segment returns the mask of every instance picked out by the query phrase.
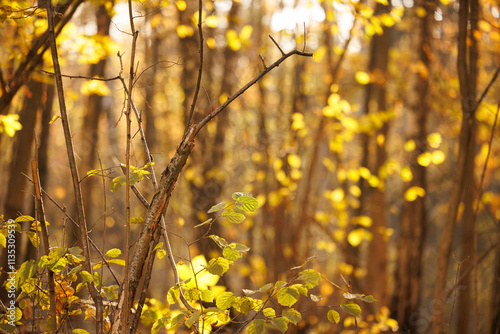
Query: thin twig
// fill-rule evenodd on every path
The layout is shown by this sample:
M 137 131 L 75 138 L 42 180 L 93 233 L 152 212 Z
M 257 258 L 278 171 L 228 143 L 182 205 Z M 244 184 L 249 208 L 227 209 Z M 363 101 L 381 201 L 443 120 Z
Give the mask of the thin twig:
M 186 122 L 185 126 L 184 137 L 186 136 L 189 126 L 191 123 L 199 92 L 201 85 L 201 81 L 203 69 L 203 60 L 204 62 L 203 55 L 204 49 L 203 40 L 204 42 L 202 27 L 202 0 L 199 0 L 198 21 L 199 40 L 200 40 L 199 46 L 200 62 L 197 81 L 195 92 L 191 106 L 189 116 Z
M 41 222 L 39 227 L 37 222 L 35 223 L 37 232 L 40 227 L 41 231 L 44 249 L 44 255 L 48 257 L 50 252 L 49 236 L 49 232 L 47 227 L 43 203 L 37 160 L 33 159 L 31 162 L 32 171 L 35 189 L 36 207 L 36 213 L 37 221 Z M 51 269 L 47 269 L 49 293 L 50 305 L 50 310 L 51 324 L 52 328 L 57 328 L 57 322 L 56 299 L 54 277 L 54 273 Z M 36 152 L 34 156 L 37 156 Z M 34 148 L 37 150 L 37 147 Z
M 72 177 L 72 181 L 74 189 L 75 201 L 80 229 L 79 239 L 82 244 L 83 254 L 85 258 L 84 263 L 84 269 L 92 274 L 92 267 L 90 261 L 90 254 L 88 234 L 82 196 L 75 156 L 73 145 L 72 138 L 66 106 L 60 66 L 59 62 L 54 24 L 54 14 L 52 6 L 52 1 L 45 1 L 47 12 L 48 29 L 53 63 L 60 110 L 69 163 Z M 100 334 L 104 332 L 104 327 L 102 297 L 96 288 L 94 284 L 88 284 L 88 289 L 90 294 L 96 305 L 96 333 Z
M 303 52 L 298 50 L 294 50 L 285 54 L 268 67 L 263 70 L 249 82 L 236 92 L 230 96 L 227 100 L 216 109 L 211 112 L 202 120 L 196 124 L 195 133 L 195 137 L 201 129 L 211 120 L 217 116 L 220 113 L 232 102 L 257 82 L 264 76 L 272 70 L 280 65 L 285 60 L 293 55 L 298 55 L 308 57 L 312 57 L 312 53 Z
M 132 107 L 132 94 L 134 78 L 135 73 L 134 68 L 136 49 L 136 43 L 138 36 L 138 31 L 135 30 L 134 19 L 132 12 L 132 1 L 128 0 L 128 10 L 131 32 L 133 37 L 132 40 L 132 47 L 130 61 L 129 83 L 128 87 L 129 95 L 126 112 L 125 111 L 127 132 L 126 135 L 126 170 L 125 174 L 126 182 L 126 225 L 125 256 L 125 275 L 123 284 L 125 305 L 129 305 L 129 298 L 133 300 L 134 294 L 129 294 L 129 283 L 128 274 L 130 270 L 130 222 L 131 214 L 130 191 L 130 162 L 131 140 L 131 121 L 130 114 Z M 122 319 L 122 332 L 126 334 L 128 327 L 128 317 L 131 309 L 127 306 Z
M 271 35 L 269 35 L 270 38 L 275 45 L 279 50 L 281 52 L 282 56 L 285 56 L 285 53 L 284 52 L 279 45 Z

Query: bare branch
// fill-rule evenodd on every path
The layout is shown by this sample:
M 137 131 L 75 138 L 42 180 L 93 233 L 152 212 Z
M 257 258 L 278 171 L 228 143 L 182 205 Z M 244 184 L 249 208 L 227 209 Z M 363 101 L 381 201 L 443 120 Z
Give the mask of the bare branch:
M 200 59 L 200 63 L 197 81 L 195 92 L 192 103 L 188 119 L 186 121 L 184 136 L 187 134 L 188 128 L 191 123 L 199 92 L 201 85 L 201 81 L 203 69 L 203 54 L 204 50 L 203 43 L 204 39 L 203 38 L 202 25 L 201 21 L 202 17 L 202 0 L 199 0 L 198 23 L 198 27 L 200 43 L 199 48 Z
M 269 35 L 269 36 L 272 41 L 276 46 L 278 48 L 282 55 L 283 57 L 285 54 L 284 52 L 279 45 L 271 35 Z

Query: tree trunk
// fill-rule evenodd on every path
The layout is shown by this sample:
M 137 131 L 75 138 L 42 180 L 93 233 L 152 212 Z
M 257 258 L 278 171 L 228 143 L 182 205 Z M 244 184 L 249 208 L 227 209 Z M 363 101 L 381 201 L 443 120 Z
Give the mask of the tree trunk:
M 476 107 L 477 56 L 477 41 L 474 32 L 477 27 L 479 4 L 477 0 L 459 0 L 459 24 L 457 66 L 461 96 L 461 103 L 463 116 L 460 130 L 458 156 L 445 224 L 442 238 L 438 254 L 436 281 L 434 293 L 433 333 L 439 334 L 444 332 L 444 323 L 446 300 L 443 300 L 448 272 L 448 266 L 456 224 L 458 210 L 464 189 L 465 180 L 468 174 L 473 174 L 472 166 L 468 161 L 474 159 L 474 152 L 470 149 L 474 147 L 476 123 L 475 115 Z
M 376 295 L 380 306 L 388 305 L 387 280 L 387 242 L 385 234 L 386 226 L 386 216 L 385 191 L 381 187 L 369 189 L 368 194 L 369 199 L 366 208 L 368 216 L 372 218 L 372 225 L 370 229 L 373 236 L 373 238 L 368 247 L 367 260 L 367 270 L 369 279 L 367 279 L 364 286 L 366 293 Z M 373 74 L 375 82 L 368 85 L 373 85 L 372 94 L 367 99 L 376 102 L 376 112 L 384 112 L 387 110 L 386 95 L 387 68 L 389 59 L 389 50 L 392 33 L 392 28 L 386 27 L 382 35 L 375 35 L 372 40 L 371 50 L 370 71 Z M 380 171 L 387 159 L 387 154 L 385 145 L 389 127 L 388 123 L 384 123 L 383 127 L 375 135 L 376 144 L 374 164 L 372 174 L 376 175 L 380 175 Z M 390 11 L 391 7 L 377 3 L 375 11 L 376 15 L 386 11 Z
M 33 156 L 33 146 L 34 134 L 38 110 L 41 105 L 42 99 L 42 83 L 31 79 L 27 85 L 26 90 L 25 104 L 20 113 L 19 121 L 23 126 L 21 130 L 16 133 L 15 140 L 13 147 L 13 158 L 10 164 L 6 198 L 3 211 L 6 219 L 14 219 L 20 215 L 26 214 L 27 205 L 31 200 L 29 188 L 31 187 L 23 173 L 28 174 L 28 167 Z M 25 254 L 21 254 L 23 239 L 22 234 L 16 232 L 15 245 L 17 250 L 16 255 L 16 269 L 23 261 Z M 8 276 L 7 271 L 8 265 L 7 252 L 2 252 L 1 261 L 3 269 L 0 276 L 0 282 L 5 282 Z M 0 288 L 0 298 L 7 306 L 7 292 L 4 288 Z M 22 226 L 24 231 L 28 228 L 30 222 L 24 222 Z
M 394 301 L 393 312 L 402 329 L 412 332 L 417 331 L 417 323 L 412 315 L 417 314 L 420 303 L 421 289 L 423 246 L 425 241 L 427 221 L 425 197 L 418 196 L 414 201 L 404 200 L 402 211 L 401 231 L 398 241 L 399 256 L 397 261 L 396 286 L 394 293 Z M 426 13 L 419 21 L 419 31 L 417 51 L 418 57 L 417 61 L 425 66 L 425 70 L 417 72 L 413 78 L 409 102 L 410 112 L 407 124 L 409 124 L 407 140 L 413 140 L 416 144 L 416 148 L 407 154 L 406 159 L 413 177 L 404 192 L 413 187 L 418 187 L 427 192 L 427 177 L 426 168 L 417 163 L 418 156 L 427 150 L 427 119 L 430 107 L 428 101 L 430 78 L 432 31 L 436 1 L 423 1 L 418 5 L 425 9 Z

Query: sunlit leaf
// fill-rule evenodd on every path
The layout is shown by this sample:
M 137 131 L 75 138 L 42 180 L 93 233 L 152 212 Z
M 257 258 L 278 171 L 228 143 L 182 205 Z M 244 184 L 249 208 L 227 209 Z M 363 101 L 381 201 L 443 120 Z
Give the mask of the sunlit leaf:
M 255 319 L 250 322 L 250 323 L 247 330 L 247 334 L 259 334 L 263 333 L 265 321 L 262 319 Z
M 213 218 L 209 218 L 209 219 L 200 224 L 194 226 L 194 228 L 197 228 L 208 224 L 212 222 Z
M 171 305 L 175 304 L 179 299 L 180 297 L 180 289 L 178 286 L 174 286 L 169 289 L 167 295 L 167 302 Z
M 274 318 L 276 315 L 276 313 L 274 309 L 272 308 L 266 308 L 262 311 L 264 316 L 268 318 Z
M 358 317 L 359 317 L 361 313 L 361 309 L 359 305 L 351 301 L 348 301 L 340 305 L 342 309 L 343 310 L 353 316 Z
M 340 319 L 340 317 L 339 313 L 334 310 L 329 310 L 327 314 L 327 318 L 330 322 L 334 323 L 339 323 Z
M 296 310 L 292 308 L 287 308 L 289 309 L 284 309 L 282 312 L 282 316 L 288 319 L 288 321 L 296 325 L 302 320 L 302 316 L 301 313 Z
M 223 217 L 227 220 L 232 223 L 238 224 L 244 221 L 246 217 L 245 216 L 243 213 L 235 211 L 236 210 L 230 209 L 226 209 L 222 214 Z
M 226 203 L 227 202 L 221 202 L 213 206 L 209 209 L 207 213 L 211 213 L 219 211 L 225 207 Z
M 355 78 L 357 82 L 363 85 L 370 83 L 370 76 L 368 73 L 361 71 L 357 71 L 355 75 Z
M 241 196 L 237 198 L 235 203 L 237 207 L 247 212 L 252 212 L 256 211 L 259 207 L 259 204 L 257 200 L 251 196 L 245 195 L 246 196 Z M 224 212 L 223 215 L 226 219 L 225 213 Z M 244 216 L 243 214 L 243 218 L 244 220 Z
M 420 187 L 416 186 L 415 186 L 406 190 L 405 194 L 404 195 L 405 200 L 409 201 L 410 202 L 414 201 L 419 197 L 424 197 L 426 193 L 424 189 Z
M 229 262 L 226 258 L 219 257 L 218 258 L 210 260 L 206 268 L 208 272 L 214 275 L 218 275 L 220 276 L 224 274 L 229 268 Z
M 285 333 L 287 331 L 288 327 L 288 319 L 283 317 L 278 317 L 280 318 L 275 318 L 270 321 L 272 325 L 276 327 L 281 333 Z
M 232 292 L 225 292 L 221 294 L 216 298 L 216 304 L 218 308 L 222 310 L 229 309 L 232 305 L 236 298 Z
M 299 297 L 299 292 L 297 288 L 293 287 L 284 287 L 278 292 L 277 297 L 278 303 L 284 306 L 288 306 L 289 307 L 293 305 L 298 301 Z
M 5 132 L 9 137 L 13 137 L 16 132 L 22 129 L 22 126 L 20 122 L 19 124 L 19 115 L 17 114 L 11 114 L 9 115 L 0 115 L 0 133 Z
M 109 250 L 105 253 L 105 257 L 106 256 L 113 258 L 120 256 L 122 254 L 121 250 L 117 248 L 114 248 Z

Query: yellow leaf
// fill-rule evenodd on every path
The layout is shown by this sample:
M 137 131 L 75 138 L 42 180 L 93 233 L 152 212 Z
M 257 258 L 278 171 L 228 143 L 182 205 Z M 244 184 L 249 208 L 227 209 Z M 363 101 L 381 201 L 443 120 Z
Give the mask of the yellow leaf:
M 216 28 L 219 20 L 218 21 L 218 17 L 214 15 L 209 15 L 205 20 L 206 25 L 211 28 Z
M 444 152 L 440 150 L 435 150 L 437 151 L 432 152 L 432 156 L 431 159 L 434 164 L 438 165 L 444 162 L 446 157 Z
M 288 163 L 291 167 L 296 169 L 300 168 L 301 164 L 301 158 L 297 155 L 293 154 L 289 154 L 287 158 Z
M 426 193 L 424 189 L 420 187 L 416 186 L 410 187 L 412 188 L 407 189 L 404 195 L 405 200 L 406 200 L 410 202 L 414 201 L 419 197 L 424 197 Z
M 175 2 L 176 5 L 179 11 L 184 11 L 187 7 L 187 5 L 185 1 L 183 0 L 179 0 Z
M 18 114 L 12 114 L 8 115 L 0 115 L 0 133 L 4 132 L 5 131 L 9 137 L 13 137 L 16 131 L 18 131 L 22 129 L 22 125 L 18 122 L 19 116 Z
M 358 170 L 354 169 L 349 169 L 347 173 L 347 178 L 352 181 L 354 182 L 358 182 L 359 178 L 360 178 L 360 174 Z
M 416 144 L 414 140 L 409 140 L 405 143 L 404 148 L 404 150 L 408 152 L 412 152 L 416 148 Z
M 355 185 L 351 185 L 349 188 L 349 191 L 353 196 L 358 197 L 361 195 L 361 191 L 359 187 Z
M 180 38 L 184 38 L 192 36 L 194 34 L 194 30 L 191 26 L 183 25 L 178 25 L 176 29 L 177 33 Z
M 417 7 L 416 12 L 417 16 L 421 18 L 425 16 L 427 12 L 423 7 Z
M 432 156 L 431 153 L 428 152 L 424 152 L 417 157 L 417 160 L 418 164 L 424 167 L 425 167 L 429 166 L 432 160 Z
M 215 49 L 216 45 L 215 39 L 211 37 L 209 37 L 206 41 L 207 46 L 211 49 Z
M 376 2 L 382 4 L 386 6 L 388 5 L 388 1 L 386 0 L 376 0 Z
M 241 40 L 246 41 L 248 41 L 250 38 L 253 31 L 253 27 L 249 25 L 245 25 L 240 32 L 239 36 Z
M 401 176 L 402 180 L 408 182 L 412 180 L 413 179 L 413 175 L 410 168 L 407 166 L 406 166 L 401 169 Z
M 231 29 L 229 29 L 226 33 L 227 44 L 230 49 L 234 51 L 238 51 L 241 47 L 241 42 L 239 38 L 238 34 L 235 30 Z
M 331 192 L 330 199 L 334 202 L 341 202 L 344 198 L 344 193 L 343 189 L 338 188 Z
M 357 216 L 352 219 L 352 223 L 356 225 L 360 225 L 365 227 L 369 227 L 372 226 L 373 221 L 372 220 L 369 216 Z
M 327 47 L 323 46 L 320 46 L 315 52 L 314 50 L 313 57 L 314 61 L 319 62 L 321 62 L 326 54 L 327 50 Z
M 368 179 L 371 175 L 371 173 L 369 169 L 365 167 L 360 167 L 359 170 L 360 175 L 365 179 Z
M 370 75 L 367 73 L 362 71 L 358 71 L 357 73 L 356 71 L 355 77 L 356 81 L 361 84 L 365 85 L 369 83 L 370 83 Z
M 85 81 L 82 85 L 80 90 L 83 95 L 93 95 L 105 96 L 110 94 L 110 89 L 106 86 L 105 82 L 98 80 L 91 80 L 89 81 Z
M 440 133 L 433 133 L 428 135 L 427 139 L 429 143 L 429 145 L 433 148 L 439 148 L 439 147 L 442 142 L 442 137 Z
M 350 244 L 354 247 L 357 247 L 364 240 L 371 240 L 373 237 L 372 233 L 368 231 L 364 228 L 359 228 L 354 230 L 349 233 L 347 239 L 349 243 Z
M 56 120 L 60 118 L 60 116 L 61 115 L 57 114 L 55 115 L 54 115 L 49 123 L 49 124 L 53 124 Z

